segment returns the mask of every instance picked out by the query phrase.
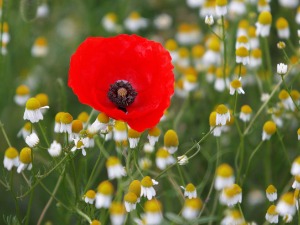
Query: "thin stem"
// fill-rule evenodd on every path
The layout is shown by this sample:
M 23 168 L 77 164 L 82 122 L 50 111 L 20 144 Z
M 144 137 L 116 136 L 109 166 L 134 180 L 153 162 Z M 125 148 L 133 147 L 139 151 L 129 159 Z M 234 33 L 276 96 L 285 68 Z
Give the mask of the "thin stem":
M 29 202 L 27 206 L 27 210 L 25 219 L 25 223 L 23 224 L 28 225 L 29 223 L 30 213 L 31 211 L 33 198 L 34 192 L 34 190 L 32 190 L 30 194 Z
M 281 137 L 279 131 L 277 130 L 276 132 L 281 145 L 282 146 L 283 152 L 286 158 L 289 165 L 290 167 L 291 165 L 291 163 L 289 158 L 288 153 L 284 144 L 283 139 L 282 141 L 283 137 Z
M 38 124 L 41 131 L 43 137 L 46 143 L 48 148 L 50 147 L 50 145 L 44 130 L 40 122 Z
M 266 59 L 266 63 L 267 75 L 268 76 L 267 79 L 270 90 L 271 90 L 271 75 L 272 71 L 271 58 L 268 40 L 265 36 L 264 38 L 261 39 L 263 40 L 264 52 L 265 54 L 264 55 Z
M 46 173 L 42 175 L 36 176 L 40 178 L 41 179 L 37 179 L 35 183 L 33 184 L 29 190 L 20 196 L 17 197 L 18 199 L 26 197 L 40 182 L 48 176 L 54 171 L 67 159 L 69 155 L 65 155 L 65 157 L 59 162 L 50 170 Z
M 263 143 L 263 141 L 261 141 L 258 145 L 253 151 L 250 156 L 248 162 L 245 173 L 244 173 L 242 182 L 241 183 L 241 187 L 242 185 L 245 180 L 248 173 L 249 168 L 251 163 L 254 156 L 258 151 Z
M 184 102 L 180 109 L 180 110 L 177 114 L 174 120 L 173 126 L 174 130 L 177 130 L 179 122 L 188 105 L 190 97 L 190 93 L 189 92 L 187 98 L 184 99 Z
M 254 123 L 259 116 L 267 105 L 271 99 L 275 94 L 279 88 L 282 83 L 282 80 L 277 83 L 277 84 L 273 89 L 273 90 L 270 95 L 268 100 L 265 101 L 254 116 L 253 118 L 246 128 L 243 134 L 244 136 L 248 134 L 249 131 L 252 127 Z M 288 73 L 285 75 L 286 76 Z
M 77 208 L 75 210 L 77 214 L 84 218 L 86 221 L 87 219 L 87 221 L 90 225 L 92 221 L 91 220 L 88 215 L 87 215 Z
M 20 214 L 20 209 L 18 201 L 13 189 L 14 170 L 13 169 L 10 173 L 10 182 L 9 189 L 13 197 L 15 203 L 16 213 L 17 218 L 20 224 L 22 224 L 22 222 Z
M 59 178 L 50 197 L 41 214 L 37 223 L 37 225 L 40 225 L 41 224 L 44 217 L 53 200 L 56 193 L 57 192 L 60 185 L 63 179 L 64 175 L 65 169 L 64 169 L 60 176 L 59 177 Z
M 87 182 L 84 190 L 84 192 L 85 194 L 88 189 L 90 185 L 95 173 L 98 166 L 101 160 L 102 159 L 103 159 L 101 156 L 101 151 L 99 151 L 98 159 L 97 160 L 94 166 Z
M 4 124 L 0 121 L 0 127 L 4 137 L 9 147 L 13 147 L 12 146 L 9 140 L 5 130 L 4 128 Z

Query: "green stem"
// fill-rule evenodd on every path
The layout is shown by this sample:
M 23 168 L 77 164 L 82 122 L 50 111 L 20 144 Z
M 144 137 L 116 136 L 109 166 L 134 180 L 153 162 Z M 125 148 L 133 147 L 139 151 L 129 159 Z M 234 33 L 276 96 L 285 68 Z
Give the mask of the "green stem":
M 27 196 L 40 182 L 48 176 L 54 171 L 67 159 L 69 155 L 64 155 L 66 156 L 51 169 L 46 173 L 42 175 L 36 176 L 40 178 L 39 180 L 38 178 L 28 191 L 21 195 L 16 198 L 21 199 Z
M 286 148 L 282 139 L 284 138 L 282 137 L 281 136 L 278 130 L 276 132 L 281 145 L 283 150 L 283 152 L 286 158 L 289 165 L 290 167 L 291 165 L 291 163 L 289 158 L 287 149 Z
M 187 98 L 184 99 L 184 102 L 180 109 L 180 110 L 177 114 L 174 120 L 173 127 L 174 130 L 177 130 L 178 126 L 180 120 L 188 105 L 190 97 L 190 93 L 189 92 Z
M 25 223 L 23 224 L 28 225 L 29 223 L 30 213 L 31 211 L 33 198 L 34 190 L 32 190 L 30 194 L 29 202 L 27 206 L 27 210 L 25 219 Z
M 207 203 L 210 198 L 210 196 L 212 193 L 213 188 L 214 186 L 216 175 L 216 173 L 214 173 L 214 176 L 210 186 L 208 194 L 206 198 L 206 200 L 198 216 L 198 219 L 202 214 L 203 212 L 206 207 Z M 219 164 L 220 155 L 220 151 L 219 138 L 217 138 L 217 152 L 216 156 L 217 154 L 215 169 L 216 170 Z
M 51 194 L 50 198 L 44 208 L 41 214 L 37 223 L 37 225 L 40 225 L 41 224 L 44 217 L 53 200 L 56 193 L 57 192 L 60 185 L 63 179 L 64 175 L 65 169 L 64 169 L 57 182 L 52 193 Z
M 248 134 L 249 131 L 252 127 L 254 123 L 259 116 L 267 105 L 271 99 L 275 94 L 279 88 L 282 83 L 282 80 L 277 83 L 277 84 L 273 89 L 273 91 L 272 91 L 268 100 L 264 102 L 257 112 L 254 116 L 250 123 L 248 125 L 243 134 L 244 136 Z M 286 76 L 288 73 L 285 75 Z
M 103 162 L 105 161 L 100 159 L 104 159 L 101 156 L 101 151 L 99 151 L 98 159 L 97 160 L 94 166 L 87 182 L 84 190 L 84 193 L 86 193 L 90 186 L 93 178 L 94 178 L 94 175 L 98 166 L 101 160 Z M 100 171 L 99 169 L 98 171 Z
M 263 40 L 264 52 L 265 54 L 264 55 L 266 59 L 266 64 L 267 74 L 268 78 L 267 76 L 267 80 L 269 87 L 270 91 L 271 89 L 271 81 L 272 69 L 270 53 L 269 45 L 268 41 L 269 40 L 265 37 L 261 39 Z
M 15 203 L 16 213 L 17 218 L 19 222 L 19 224 L 22 224 L 22 222 L 20 214 L 20 209 L 18 201 L 13 189 L 13 183 L 14 175 L 14 171 L 13 169 L 10 173 L 10 180 L 9 189 L 13 197 Z
M 13 147 L 12 146 L 9 140 L 5 130 L 4 128 L 4 124 L 0 121 L 0 127 L 4 137 L 9 147 Z
M 77 208 L 76 207 L 75 212 L 82 217 L 83 217 L 90 225 L 92 221 L 91 220 L 88 215 L 87 215 Z
M 50 145 L 44 130 L 40 122 L 38 122 L 39 127 L 41 131 L 43 137 L 46 143 L 48 148 L 50 147 Z
M 210 214 L 211 217 L 215 216 L 215 213 L 217 208 L 219 196 L 219 193 L 216 193 L 213 204 L 213 206 L 212 210 Z M 211 220 L 208 225 L 212 225 L 213 221 L 214 220 Z
M 254 156 L 258 151 L 263 143 L 263 141 L 261 141 L 251 154 L 249 158 L 245 173 L 244 173 L 242 182 L 241 183 L 241 188 L 247 176 L 249 169 L 251 163 Z

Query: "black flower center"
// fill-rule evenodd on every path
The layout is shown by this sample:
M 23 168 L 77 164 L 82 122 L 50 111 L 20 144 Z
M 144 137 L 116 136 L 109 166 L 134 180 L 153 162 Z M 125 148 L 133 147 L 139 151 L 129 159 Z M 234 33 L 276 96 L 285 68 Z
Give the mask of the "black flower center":
M 116 81 L 115 83 L 110 85 L 109 92 L 108 90 L 107 96 L 111 102 L 113 102 L 118 108 L 126 113 L 127 112 L 126 107 L 132 104 L 134 101 L 137 95 L 137 93 L 130 83 L 126 81 Z

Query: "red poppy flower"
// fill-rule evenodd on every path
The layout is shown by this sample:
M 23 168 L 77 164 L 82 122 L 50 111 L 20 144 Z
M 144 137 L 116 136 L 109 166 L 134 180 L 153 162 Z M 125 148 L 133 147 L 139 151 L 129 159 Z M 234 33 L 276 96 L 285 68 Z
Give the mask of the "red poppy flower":
M 107 114 L 109 116 L 117 120 L 122 120 L 128 123 L 130 127 L 138 131 L 142 131 L 148 128 L 154 127 L 159 121 L 162 116 L 165 109 L 169 106 L 171 96 L 174 91 L 174 77 L 170 54 L 157 42 L 151 41 L 136 35 L 130 35 L 122 34 L 117 36 L 108 38 L 98 37 L 91 37 L 86 39 L 78 48 L 71 58 L 68 85 L 72 88 L 74 93 L 78 96 L 79 101 Z

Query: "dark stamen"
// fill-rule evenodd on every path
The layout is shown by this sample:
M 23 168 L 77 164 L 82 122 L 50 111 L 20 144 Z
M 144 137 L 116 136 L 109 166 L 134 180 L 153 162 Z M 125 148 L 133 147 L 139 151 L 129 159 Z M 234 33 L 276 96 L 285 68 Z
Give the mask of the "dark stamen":
M 137 93 L 133 88 L 129 82 L 123 81 L 116 81 L 115 83 L 110 85 L 110 88 L 107 94 L 108 97 L 118 108 L 126 113 L 127 112 L 126 107 L 133 103 L 137 95 Z

